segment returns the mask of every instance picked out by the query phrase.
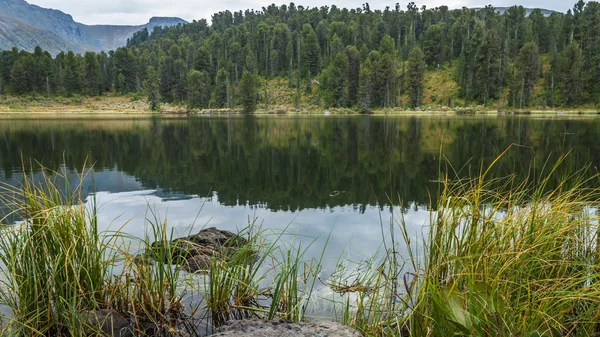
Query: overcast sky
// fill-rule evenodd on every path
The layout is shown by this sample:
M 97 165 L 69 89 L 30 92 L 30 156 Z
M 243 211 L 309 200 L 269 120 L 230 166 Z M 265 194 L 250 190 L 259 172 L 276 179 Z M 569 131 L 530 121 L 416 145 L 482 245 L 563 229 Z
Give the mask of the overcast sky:
M 76 21 L 87 24 L 145 24 L 151 16 L 171 16 L 183 18 L 188 21 L 204 18 L 209 19 L 212 13 L 228 9 L 232 11 L 251 9 L 259 9 L 274 2 L 274 0 L 150 0 L 28 0 L 28 2 L 42 7 L 58 9 L 73 16 Z M 309 7 L 335 4 L 339 7 L 355 8 L 360 7 L 362 3 L 369 2 L 372 9 L 382 9 L 388 6 L 393 7 L 397 1 L 404 8 L 409 1 L 387 0 L 375 0 L 371 1 L 359 0 L 305 0 L 301 1 L 293 1 L 296 5 L 311 6 Z M 519 4 L 528 7 L 538 7 L 566 12 L 577 1 L 573 0 L 495 0 L 492 4 L 497 7 Z M 470 7 L 479 7 L 490 3 L 490 0 L 416 0 L 415 2 L 418 6 L 425 5 L 432 7 L 446 5 L 451 8 Z M 281 0 L 277 5 L 291 2 Z

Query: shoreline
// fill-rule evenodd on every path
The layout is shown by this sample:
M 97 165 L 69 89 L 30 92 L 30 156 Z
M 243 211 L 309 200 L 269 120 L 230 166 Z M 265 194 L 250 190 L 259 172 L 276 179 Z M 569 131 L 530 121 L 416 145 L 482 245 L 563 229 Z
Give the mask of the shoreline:
M 40 97 L 36 99 L 16 97 L 6 97 L 0 100 L 0 118 L 16 116 L 94 116 L 108 115 L 113 116 L 216 116 L 225 116 L 245 115 L 238 109 L 218 109 L 188 110 L 184 105 L 162 104 L 160 111 L 151 111 L 144 99 L 134 99 L 128 96 L 104 96 L 102 97 L 70 98 L 50 98 Z M 600 115 L 598 110 L 586 108 L 574 109 L 549 109 L 515 110 L 500 111 L 496 109 L 480 109 L 473 107 L 452 109 L 445 107 L 411 110 L 400 108 L 379 109 L 366 114 L 350 108 L 338 108 L 326 109 L 313 106 L 302 107 L 300 113 L 291 106 L 273 106 L 271 107 L 260 107 L 250 115 L 263 116 L 356 116 L 360 115 L 381 116 L 519 116 L 593 116 Z

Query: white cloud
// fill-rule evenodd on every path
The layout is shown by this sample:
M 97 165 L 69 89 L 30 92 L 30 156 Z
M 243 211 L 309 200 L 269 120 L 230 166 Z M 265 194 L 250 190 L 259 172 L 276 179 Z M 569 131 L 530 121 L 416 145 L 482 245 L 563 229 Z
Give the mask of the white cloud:
M 42 7 L 58 9 L 73 16 L 76 21 L 87 24 L 127 24 L 134 25 L 146 23 L 151 16 L 169 16 L 180 17 L 188 21 L 205 18 L 209 20 L 213 13 L 225 10 L 235 11 L 249 9 L 259 9 L 272 3 L 272 0 L 241 1 L 235 0 L 210 1 L 204 0 L 183 0 L 175 1 L 153 0 L 130 0 L 126 1 L 118 0 L 29 0 L 30 3 L 38 5 Z M 568 2 L 537 0 L 499 0 L 494 2 L 494 6 L 507 6 L 519 4 L 529 7 L 539 7 L 563 11 L 572 7 L 572 3 Z M 442 5 L 446 5 L 451 8 L 459 8 L 464 6 L 473 7 L 483 7 L 490 1 L 480 0 L 426 0 L 424 1 L 415 1 L 419 7 L 424 4 L 431 8 Z M 310 6 L 335 5 L 339 7 L 357 8 L 367 1 L 361 0 L 342 1 L 338 0 L 324 2 L 320 0 L 309 0 L 305 1 L 294 1 L 297 5 Z M 396 2 L 400 2 L 404 7 L 408 1 L 388 0 L 368 1 L 372 9 L 382 9 L 387 6 L 394 7 Z M 285 2 L 276 2 L 280 4 Z

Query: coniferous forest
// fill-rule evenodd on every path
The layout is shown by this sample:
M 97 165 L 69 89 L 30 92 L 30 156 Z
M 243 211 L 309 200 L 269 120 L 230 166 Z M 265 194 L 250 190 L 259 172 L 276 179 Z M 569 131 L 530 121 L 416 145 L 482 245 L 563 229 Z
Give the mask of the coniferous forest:
M 138 93 L 147 97 L 152 109 L 159 109 L 161 102 L 185 104 L 190 108 L 242 108 L 246 112 L 255 111 L 258 105 L 269 100 L 268 92 L 275 82 L 290 94 L 284 98 L 288 105 L 299 107 L 302 99 L 310 96 L 318 107 L 351 108 L 365 112 L 383 108 L 419 108 L 426 102 L 438 107 L 479 106 L 516 108 L 595 107 L 600 101 L 600 3 L 579 0 L 568 13 L 548 12 L 538 9 L 529 12 L 521 6 L 511 7 L 501 14 L 493 7 L 451 10 L 447 7 L 427 8 L 411 2 L 405 9 L 398 5 L 372 11 L 368 4 L 352 9 L 325 6 L 318 8 L 308 8 L 294 4 L 264 7 L 259 11 L 220 12 L 213 15 L 211 24 L 203 19 L 188 24 L 137 32 L 122 49 L 99 53 L 88 52 L 83 55 L 65 52 L 54 56 L 38 48 L 32 53 L 15 49 L 0 52 L 0 93 L 13 95 L 96 96 L 110 92 L 118 94 Z M 438 97 L 427 78 L 441 73 L 450 74 L 453 87 L 452 94 Z

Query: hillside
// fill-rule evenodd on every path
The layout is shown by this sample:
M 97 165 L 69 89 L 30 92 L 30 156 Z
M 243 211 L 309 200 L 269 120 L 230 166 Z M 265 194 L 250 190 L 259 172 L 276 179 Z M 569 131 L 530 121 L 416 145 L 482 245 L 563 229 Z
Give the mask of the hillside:
M 38 45 L 54 54 L 60 51 L 72 50 L 76 52 L 93 51 L 97 52 L 111 50 L 125 45 L 128 39 L 136 32 L 146 28 L 150 31 L 156 26 L 171 26 L 186 22 L 178 18 L 152 18 L 147 24 L 135 26 L 94 25 L 90 26 L 76 22 L 71 16 L 60 11 L 32 5 L 23 0 L 2 0 L 0 4 L 0 36 L 4 37 L 0 43 L 0 49 L 9 49 L 15 46 L 21 49 L 31 51 Z

